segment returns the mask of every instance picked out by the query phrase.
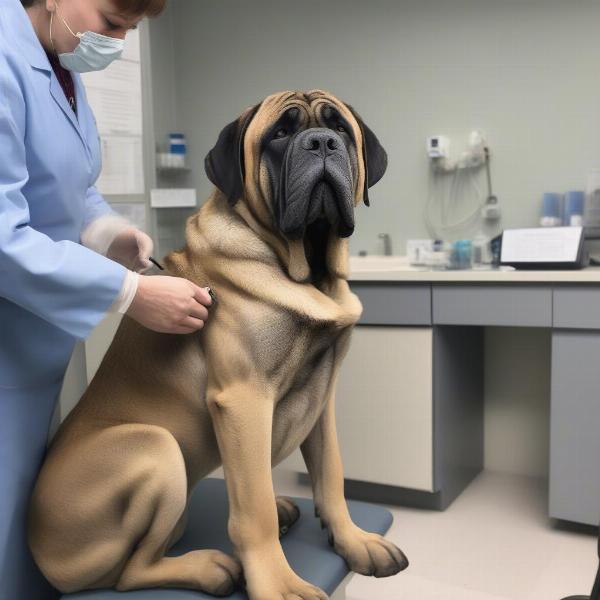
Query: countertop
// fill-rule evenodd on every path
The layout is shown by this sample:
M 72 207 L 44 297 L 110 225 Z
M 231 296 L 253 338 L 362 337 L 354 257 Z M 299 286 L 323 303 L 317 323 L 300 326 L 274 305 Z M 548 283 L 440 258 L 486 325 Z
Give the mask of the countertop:
M 573 284 L 600 283 L 600 267 L 596 266 L 577 270 L 540 270 L 534 271 L 518 270 L 508 267 L 486 270 L 432 270 L 420 267 L 411 266 L 406 257 L 398 256 L 368 256 L 364 257 L 350 256 L 350 281 L 387 281 L 410 282 L 463 282 L 546 283 L 569 283 Z

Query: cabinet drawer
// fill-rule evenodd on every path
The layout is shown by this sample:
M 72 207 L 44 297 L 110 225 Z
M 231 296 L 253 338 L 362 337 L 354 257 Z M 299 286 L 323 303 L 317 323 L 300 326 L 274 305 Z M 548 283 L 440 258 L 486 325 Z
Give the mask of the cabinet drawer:
M 476 285 L 434 285 L 432 292 L 433 323 L 447 325 L 523 326 L 535 327 L 552 327 L 552 290 L 550 286 Z
M 600 329 L 600 287 L 596 286 L 574 286 L 572 287 L 563 287 L 555 288 L 553 294 L 553 326 L 559 328 Z
M 351 282 L 350 286 L 352 291 L 359 297 L 363 306 L 363 312 L 358 323 L 362 325 L 431 325 L 431 285 L 410 285 L 394 283 Z

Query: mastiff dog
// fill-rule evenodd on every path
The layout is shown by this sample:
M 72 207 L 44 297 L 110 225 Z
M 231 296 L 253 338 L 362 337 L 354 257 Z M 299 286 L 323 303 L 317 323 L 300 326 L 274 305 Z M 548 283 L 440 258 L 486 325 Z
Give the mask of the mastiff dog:
M 36 562 L 47 579 L 63 593 L 98 588 L 115 588 L 122 591 L 153 587 L 179 587 L 224 596 L 244 585 L 250 600 L 322 600 L 328 595 L 293 572 L 281 548 L 280 536 L 300 515 L 290 498 L 275 496 L 271 469 L 300 446 L 312 486 L 315 509 L 331 545 L 353 572 L 378 577 L 392 576 L 408 566 L 406 555 L 387 539 L 357 527 L 351 519 L 344 496 L 344 481 L 335 421 L 335 381 L 363 306 L 348 286 L 348 239 L 355 227 L 355 208 L 386 170 L 387 155 L 374 134 L 351 107 L 325 91 L 274 93 L 226 126 L 204 161 L 206 173 L 216 188 L 200 209 L 186 220 L 186 246 L 163 257 L 168 273 L 214 289 L 218 297 L 202 330 L 190 335 L 155 333 L 125 315 L 97 373 L 77 405 L 61 425 L 48 450 L 29 505 L 29 544 Z M 234 555 L 206 548 L 175 557 L 164 555 L 185 531 L 187 501 L 196 483 L 223 465 L 229 503 L 228 531 Z

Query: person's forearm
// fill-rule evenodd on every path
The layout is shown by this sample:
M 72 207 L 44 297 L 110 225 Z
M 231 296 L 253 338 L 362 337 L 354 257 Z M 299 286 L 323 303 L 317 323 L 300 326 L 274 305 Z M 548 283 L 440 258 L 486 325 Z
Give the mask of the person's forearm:
M 134 271 L 128 270 L 124 280 L 122 288 L 119 294 L 111 306 L 109 307 L 108 312 L 115 312 L 125 314 L 129 308 L 137 291 L 140 275 Z
M 118 214 L 111 214 L 101 216 L 90 223 L 81 233 L 81 244 L 105 256 L 111 244 L 117 235 L 126 228 L 135 226 L 130 221 Z

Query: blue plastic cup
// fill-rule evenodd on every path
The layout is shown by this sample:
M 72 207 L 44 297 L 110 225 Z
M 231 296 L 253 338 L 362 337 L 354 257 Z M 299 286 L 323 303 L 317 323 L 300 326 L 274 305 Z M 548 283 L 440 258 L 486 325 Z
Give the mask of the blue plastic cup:
M 568 226 L 579 226 L 583 225 L 583 218 L 585 198 L 585 193 L 582 191 L 568 191 L 565 195 L 564 204 L 563 225 Z
M 543 193 L 542 204 L 541 226 L 556 226 L 562 224 L 561 195 L 559 193 L 549 192 Z

